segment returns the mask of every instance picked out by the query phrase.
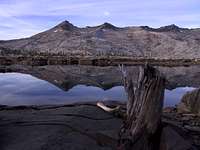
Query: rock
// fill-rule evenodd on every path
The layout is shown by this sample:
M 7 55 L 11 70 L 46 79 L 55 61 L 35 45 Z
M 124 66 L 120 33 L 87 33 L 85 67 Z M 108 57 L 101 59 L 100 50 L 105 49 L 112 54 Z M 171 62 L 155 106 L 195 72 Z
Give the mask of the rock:
M 160 150 L 191 150 L 195 149 L 189 141 L 184 139 L 182 136 L 171 127 L 169 126 L 167 126 L 163 128 L 161 135 L 161 139 Z
M 73 31 L 75 29 L 77 29 L 77 27 L 72 24 L 68 21 L 64 21 L 58 25 L 52 29 L 54 29 L 54 32 L 58 32 L 62 30 Z M 59 31 L 59 29 L 60 29 L 60 30 Z
M 67 150 L 110 150 L 115 150 L 117 144 L 118 132 L 120 129 L 123 120 L 114 117 L 94 105 L 89 105 L 83 104 L 81 105 L 74 105 L 53 107 L 38 107 L 38 109 L 26 109 L 22 108 L 14 109 L 16 108 L 10 109 L 2 108 L 0 111 L 0 150 Z
M 176 111 L 176 108 L 172 107 L 165 107 L 163 110 L 164 113 L 172 113 Z
M 200 127 L 198 127 L 186 125 L 186 126 L 183 127 L 187 129 L 190 131 L 200 133 Z
M 116 27 L 113 25 L 109 23 L 106 22 L 98 27 L 102 28 L 100 29 L 106 29 L 117 30 L 119 28 L 117 27 Z
M 92 103 L 76 103 L 76 104 L 56 106 L 20 106 L 16 107 L 6 106 L 0 106 L 0 150 L 66 150 L 88 150 L 92 149 L 97 150 L 115 150 L 116 148 L 118 137 L 118 133 L 122 124 L 123 120 L 105 112 Z M 200 136 L 199 127 L 190 125 L 191 121 L 185 121 L 189 123 L 182 126 L 181 118 L 177 117 L 175 113 L 164 113 L 163 117 L 164 121 L 163 123 L 169 125 L 164 127 L 161 137 L 161 147 L 166 149 L 160 149 L 163 150 L 167 150 L 173 148 L 169 150 L 182 150 L 191 146 L 190 140 L 192 140 L 199 149 L 200 147 Z M 182 131 L 182 128 L 187 129 L 189 136 L 194 137 L 189 139 L 181 137 L 185 130 Z M 193 122 L 198 122 L 200 117 L 196 116 L 186 116 L 194 119 Z M 114 107 L 120 103 L 107 102 L 106 105 Z M 177 115 L 181 116 L 185 117 L 184 115 Z M 174 130 L 175 127 L 179 129 Z
M 158 28 L 157 31 L 160 32 L 180 32 L 180 31 L 185 29 L 181 28 L 180 28 L 174 24 L 173 24 L 171 25 L 170 25 Z
M 193 113 L 199 115 L 200 115 L 200 89 L 196 89 L 190 92 L 187 92 L 183 97 L 180 104 L 177 107 L 179 113 L 189 113 L 187 112 Z
M 182 102 L 177 105 L 177 109 L 178 113 L 182 114 L 183 113 L 190 113 L 190 111 L 188 107 L 183 103 Z

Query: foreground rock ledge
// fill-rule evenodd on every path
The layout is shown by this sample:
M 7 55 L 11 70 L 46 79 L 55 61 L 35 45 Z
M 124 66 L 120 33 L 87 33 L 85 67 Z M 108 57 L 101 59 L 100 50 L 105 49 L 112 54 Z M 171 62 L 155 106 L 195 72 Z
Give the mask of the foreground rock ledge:
M 0 149 L 3 150 L 70 150 L 108 150 L 115 149 L 117 142 L 118 135 L 117 134 L 119 130 L 122 123 L 122 120 L 111 115 L 105 112 L 99 108 L 94 105 L 89 105 L 85 104 L 85 105 L 54 106 L 48 107 L 2 107 L 0 113 Z
M 23 106 L 17 107 L 0 106 L 0 149 L 3 150 L 69 150 L 116 150 L 118 137 L 118 133 L 122 123 L 122 119 L 116 117 L 104 111 L 95 105 L 96 104 L 78 104 L 62 106 L 31 106 L 27 107 Z M 190 129 L 182 128 L 181 124 L 185 121 L 183 115 L 177 113 L 174 108 L 164 113 L 162 117 L 162 121 L 165 125 L 165 133 L 162 137 L 163 146 L 167 146 L 167 148 L 174 147 L 179 144 L 179 147 L 185 147 L 193 145 L 194 141 L 190 141 L 196 138 L 196 148 L 200 137 L 200 131 L 190 131 L 193 127 L 187 123 L 186 126 L 192 128 Z M 182 140 L 174 138 L 175 131 L 179 131 L 180 135 L 184 135 L 184 144 Z M 164 137 L 170 137 L 168 139 L 174 139 L 166 141 Z M 120 105 L 117 103 L 112 103 L 112 105 Z M 193 120 L 190 115 L 190 123 Z M 173 142 L 178 141 L 178 143 Z M 196 128 L 200 130 L 200 128 Z M 192 139 L 190 135 L 192 135 Z M 200 149 L 200 142 L 199 147 Z

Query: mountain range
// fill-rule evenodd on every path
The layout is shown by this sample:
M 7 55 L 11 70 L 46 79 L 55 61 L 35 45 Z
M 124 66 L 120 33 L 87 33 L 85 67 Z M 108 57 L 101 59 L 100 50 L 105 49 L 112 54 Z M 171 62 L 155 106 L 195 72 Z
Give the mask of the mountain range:
M 185 28 L 181 28 L 175 25 L 171 25 L 158 28 L 153 28 L 145 26 L 117 27 L 109 23 L 105 23 L 101 25 L 92 27 L 87 26 L 87 27 L 82 28 L 75 26 L 67 21 L 65 21 L 46 31 L 27 38 L 12 40 L 4 41 L 0 41 L 0 53 L 13 53 L 17 52 L 24 53 L 39 53 L 54 54 L 77 55 L 106 56 L 108 55 L 117 56 L 143 57 L 164 58 L 162 59 L 170 58 L 174 59 L 179 58 L 200 58 L 200 28 L 192 29 Z

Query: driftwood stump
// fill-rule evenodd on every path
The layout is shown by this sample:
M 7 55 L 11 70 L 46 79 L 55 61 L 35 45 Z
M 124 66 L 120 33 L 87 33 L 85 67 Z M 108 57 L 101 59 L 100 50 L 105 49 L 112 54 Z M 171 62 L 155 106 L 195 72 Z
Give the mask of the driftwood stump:
M 124 85 L 128 96 L 127 109 L 127 117 L 123 127 L 120 132 L 119 147 L 118 149 L 123 150 L 155 150 L 159 149 L 160 129 L 161 121 L 161 117 L 163 104 L 165 85 L 165 80 L 163 76 L 159 72 L 159 71 L 152 67 L 147 65 L 143 68 L 141 68 L 138 77 L 137 84 L 135 84 L 131 76 L 122 69 L 124 76 Z

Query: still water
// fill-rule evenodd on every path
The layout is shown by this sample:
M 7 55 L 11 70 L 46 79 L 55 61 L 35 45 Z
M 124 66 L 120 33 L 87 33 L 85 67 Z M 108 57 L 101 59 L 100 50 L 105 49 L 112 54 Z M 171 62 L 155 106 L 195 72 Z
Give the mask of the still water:
M 8 105 L 12 106 L 21 105 L 38 105 L 67 104 L 75 102 L 94 101 L 110 100 L 125 101 L 126 99 L 126 94 L 124 90 L 123 86 L 115 86 L 110 89 L 106 90 L 97 87 L 91 86 L 81 85 L 77 85 L 67 91 L 63 91 L 63 90 L 48 82 L 37 78 L 30 75 L 18 73 L 0 73 L 0 105 Z M 177 104 L 185 93 L 194 89 L 190 87 L 183 87 L 181 88 L 177 88 L 173 90 L 165 90 L 165 97 L 164 106 L 173 106 Z

